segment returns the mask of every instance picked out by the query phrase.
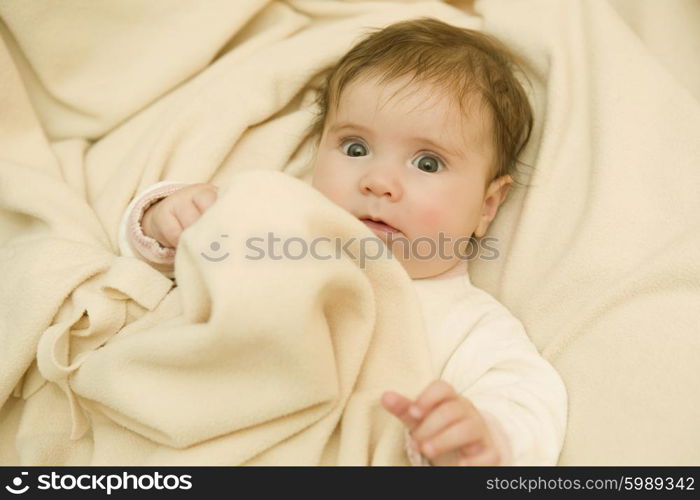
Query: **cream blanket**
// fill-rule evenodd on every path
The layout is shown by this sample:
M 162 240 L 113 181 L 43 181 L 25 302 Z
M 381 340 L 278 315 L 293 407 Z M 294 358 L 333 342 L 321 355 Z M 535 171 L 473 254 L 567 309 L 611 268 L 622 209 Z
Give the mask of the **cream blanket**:
M 561 373 L 569 390 L 570 422 L 561 464 L 700 464 L 700 336 L 700 238 L 697 232 L 700 184 L 700 108 L 688 87 L 697 77 L 678 78 L 647 48 L 613 7 L 603 0 L 484 1 L 476 3 L 477 18 L 445 3 L 426 1 L 349 2 L 296 0 L 101 2 L 99 7 L 70 2 L 0 2 L 0 242 L 0 463 L 52 464 L 271 463 L 403 463 L 401 428 L 376 405 L 380 391 L 391 388 L 415 394 L 429 378 L 424 341 L 409 281 L 393 262 L 377 261 L 363 270 L 349 257 L 312 265 L 304 261 L 242 262 L 239 252 L 216 264 L 200 256 L 215 239 L 223 251 L 250 232 L 272 230 L 310 237 L 329 232 L 345 237 L 368 235 L 363 228 L 294 178 L 308 182 L 311 147 L 302 134 L 312 118 L 312 89 L 321 71 L 342 55 L 367 28 L 424 15 L 497 34 L 526 58 L 538 123 L 524 161 L 534 166 L 526 189 L 516 189 L 490 232 L 499 239 L 499 260 L 471 262 L 472 281 L 494 294 L 521 319 L 538 347 Z M 214 182 L 227 188 L 216 208 L 185 234 L 176 269 L 178 287 L 136 260 L 118 257 L 117 232 L 121 213 L 137 190 L 166 179 Z M 669 38 L 687 32 L 669 25 Z

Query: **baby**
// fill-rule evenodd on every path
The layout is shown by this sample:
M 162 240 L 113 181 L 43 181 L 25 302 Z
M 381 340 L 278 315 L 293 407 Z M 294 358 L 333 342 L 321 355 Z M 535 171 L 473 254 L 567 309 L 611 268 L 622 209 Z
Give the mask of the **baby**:
M 508 192 L 517 158 L 529 138 L 533 118 L 528 99 L 513 72 L 513 57 L 502 44 L 481 33 L 457 28 L 436 20 L 424 19 L 393 24 L 366 37 L 338 62 L 327 78 L 318 100 L 320 112 L 310 131 L 317 138 L 312 184 L 326 197 L 364 222 L 391 250 L 413 280 L 421 305 L 437 380 L 427 386 L 414 401 L 392 391 L 382 396 L 382 405 L 406 426 L 408 456 L 414 464 L 455 465 L 545 465 L 556 464 L 565 433 L 567 396 L 562 381 L 529 340 L 521 323 L 490 295 L 470 284 L 466 259 L 453 242 L 484 236 Z M 120 246 L 124 254 L 140 257 L 166 273 L 171 271 L 179 237 L 216 199 L 217 187 L 207 184 L 158 183 L 132 201 L 122 221 Z M 450 242 L 447 246 L 427 253 L 412 242 Z

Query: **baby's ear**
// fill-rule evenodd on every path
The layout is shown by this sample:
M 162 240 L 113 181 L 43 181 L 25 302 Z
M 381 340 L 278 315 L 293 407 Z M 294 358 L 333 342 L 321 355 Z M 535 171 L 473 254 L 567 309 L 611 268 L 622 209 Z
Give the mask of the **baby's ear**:
M 491 181 L 486 191 L 483 203 L 481 209 L 479 223 L 474 233 L 475 237 L 483 237 L 490 224 L 495 217 L 500 206 L 505 200 L 511 185 L 513 181 L 510 175 L 504 175 Z

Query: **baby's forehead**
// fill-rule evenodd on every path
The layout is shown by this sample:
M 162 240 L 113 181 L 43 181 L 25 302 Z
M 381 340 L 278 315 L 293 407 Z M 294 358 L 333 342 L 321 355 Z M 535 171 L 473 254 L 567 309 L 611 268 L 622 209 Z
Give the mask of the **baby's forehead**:
M 475 89 L 466 89 L 444 83 L 434 82 L 407 76 L 385 80 L 379 75 L 367 75 L 356 78 L 339 91 L 334 104 L 331 108 L 337 111 L 347 111 L 364 104 L 373 104 L 377 111 L 393 106 L 408 114 L 412 112 L 421 112 L 437 109 L 450 111 L 444 115 L 453 118 L 472 118 L 480 120 L 490 120 L 489 108 L 485 104 L 482 94 Z
M 359 78 L 345 86 L 338 96 L 336 105 L 330 108 L 327 124 L 331 127 L 344 123 L 351 123 L 371 127 L 377 123 L 394 128 L 415 129 L 415 133 L 434 137 L 441 136 L 443 140 L 472 143 L 490 139 L 492 118 L 488 108 L 484 105 L 482 97 L 476 91 L 460 95 L 450 87 L 431 82 L 418 80 L 407 77 L 384 82 L 377 76 L 371 77 Z M 385 116 L 390 119 L 388 124 L 382 121 Z

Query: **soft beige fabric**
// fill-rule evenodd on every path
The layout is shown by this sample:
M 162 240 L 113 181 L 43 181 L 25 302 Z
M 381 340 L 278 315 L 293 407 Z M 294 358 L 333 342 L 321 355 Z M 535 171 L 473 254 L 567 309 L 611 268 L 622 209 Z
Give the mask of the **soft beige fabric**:
M 286 463 L 292 454 L 295 463 L 388 463 L 399 459 L 399 428 L 376 407 L 376 395 L 392 380 L 415 392 L 424 378 L 414 314 L 387 306 L 413 301 L 396 269 L 381 263 L 366 273 L 342 259 L 308 280 L 295 277 L 293 263 L 280 274 L 237 288 L 197 256 L 216 236 L 235 200 L 225 197 L 216 212 L 186 233 L 175 292 L 158 273 L 132 259 L 116 258 L 119 217 L 135 192 L 159 180 L 212 181 L 235 190 L 264 180 L 272 195 L 287 185 L 303 216 L 298 220 L 260 192 L 245 192 L 261 212 L 241 208 L 247 218 L 273 209 L 260 221 L 289 221 L 294 228 L 314 234 L 327 229 L 354 235 L 359 228 L 292 179 L 235 176 L 247 170 L 276 170 L 308 182 L 311 149 L 302 132 L 311 120 L 312 87 L 320 71 L 344 53 L 368 26 L 379 27 L 404 18 L 432 15 L 465 27 L 482 28 L 481 21 L 437 2 L 237 1 L 112 1 L 96 3 L 69 1 L 0 2 L 0 205 L 0 404 L 0 462 L 36 464 L 117 463 Z M 536 129 L 524 160 L 535 167 L 527 189 L 515 189 L 488 235 L 499 238 L 499 260 L 471 262 L 472 281 L 500 299 L 522 322 L 545 357 L 561 372 L 570 394 L 569 426 L 561 464 L 700 464 L 700 335 L 700 237 L 696 231 L 700 210 L 700 108 L 688 87 L 700 70 L 696 61 L 685 61 L 690 74 L 680 83 L 605 0 L 483 0 L 475 5 L 485 28 L 516 48 L 526 60 L 536 109 Z M 245 368 L 258 375 L 316 382 L 283 400 L 262 396 L 279 387 L 240 375 Z M 234 332 L 252 333 L 249 324 L 264 325 L 283 358 L 255 350 Z M 299 338 L 304 320 L 327 332 L 306 345 L 289 342 L 284 324 Z M 353 369 L 365 351 L 369 359 L 352 387 Z M 353 340 L 335 334 L 352 325 L 364 325 Z M 238 389 L 254 395 L 241 415 Z M 226 340 L 208 320 L 226 323 Z M 397 331 L 410 340 L 394 351 Z M 241 343 L 251 355 L 235 363 Z M 272 359 L 262 370 L 244 363 Z M 312 357 L 308 367 L 310 349 L 335 355 Z M 369 325 L 373 312 L 387 326 Z M 359 315 L 345 310 L 343 304 L 357 304 Z M 61 366 L 69 361 L 83 364 L 73 371 Z M 287 295 L 290 308 L 273 305 Z M 685 32 L 668 25 L 669 37 Z M 325 213 L 327 224 L 311 223 Z
M 684 85 L 700 101 L 700 64 L 698 60 L 700 53 L 700 9 L 698 0 L 609 0 L 609 2 L 639 37 L 651 54 L 655 55 L 680 83 Z
M 517 189 L 489 234 L 500 239 L 501 259 L 472 265 L 472 282 L 495 294 L 523 322 L 531 338 L 562 375 L 569 394 L 569 422 L 560 464 L 700 464 L 700 285 L 700 103 L 659 61 L 605 0 L 504 2 L 483 0 L 475 8 L 485 18 L 484 29 L 503 38 L 527 58 L 539 119 L 525 161 L 534 167 L 527 189 Z M 700 75 L 697 59 L 684 61 L 688 72 Z M 674 24 L 666 24 L 667 35 L 677 40 Z
M 389 387 L 413 394 L 430 381 L 430 368 L 418 305 L 408 277 L 395 260 L 362 261 L 351 258 L 359 255 L 359 238 L 339 259 L 317 260 L 309 254 L 300 259 L 300 238 L 309 243 L 320 237 L 331 239 L 313 247 L 319 256 L 335 256 L 335 241 L 366 237 L 368 253 L 375 255 L 382 244 L 361 222 L 331 203 L 308 185 L 280 172 L 255 171 L 238 174 L 213 207 L 183 236 L 176 259 L 177 288 L 168 293 L 170 281 L 134 258 L 115 258 L 108 270 L 79 285 L 59 313 L 56 322 L 40 336 L 36 368 L 32 366 L 21 387 L 25 403 L 17 435 L 17 460 L 32 464 L 70 463 L 113 464 L 304 464 L 385 465 L 406 463 L 402 426 L 379 406 L 380 395 Z M 291 258 L 260 258 L 260 249 L 268 253 L 268 231 L 281 240 L 298 239 L 288 247 Z M 128 298 L 152 310 L 131 323 L 125 315 Z M 286 246 L 277 242 L 273 252 L 279 257 Z M 3 442 L 5 453 L 13 447 Z

